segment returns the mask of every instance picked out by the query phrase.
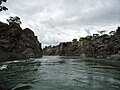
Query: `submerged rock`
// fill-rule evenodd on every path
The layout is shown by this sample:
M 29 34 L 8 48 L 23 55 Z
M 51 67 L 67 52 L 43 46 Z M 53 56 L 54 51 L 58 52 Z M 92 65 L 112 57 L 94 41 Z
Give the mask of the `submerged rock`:
M 33 31 L 28 28 L 27 28 L 23 30 L 21 29 L 23 28 L 19 27 L 21 26 L 15 23 L 11 25 L 9 25 L 5 23 L 0 22 L 0 60 L 9 60 L 20 59 L 31 58 L 35 58 L 42 57 L 42 55 L 41 42 L 40 44 L 37 38 L 37 36 L 35 36 Z
M 111 59 L 116 60 L 120 60 L 120 54 L 115 54 L 117 55 L 111 55 Z

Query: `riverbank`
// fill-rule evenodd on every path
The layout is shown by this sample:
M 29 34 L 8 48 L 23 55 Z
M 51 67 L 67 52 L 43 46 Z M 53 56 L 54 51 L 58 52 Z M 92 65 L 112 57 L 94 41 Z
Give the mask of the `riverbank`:
M 95 59 L 91 58 L 93 59 L 85 59 L 85 61 L 91 62 L 95 62 L 102 65 L 111 66 L 116 67 L 120 67 L 120 59 L 114 59 L 110 58 L 106 59 Z
M 72 58 L 72 59 L 82 59 L 82 61 L 84 61 L 84 62 L 94 62 L 94 63 L 97 63 L 102 65 L 106 65 L 106 66 L 120 67 L 120 58 L 116 57 L 113 58 L 113 57 L 107 57 L 107 58 L 88 58 L 88 57 L 83 57 L 83 56 L 61 56 L 61 58 L 66 58 L 66 59 L 69 59 Z M 81 60 L 80 60 L 81 61 Z
M 48 46 L 43 49 L 43 54 L 46 55 L 52 55 L 69 56 L 79 56 L 83 55 L 87 57 L 98 58 L 105 58 L 114 59 L 112 60 L 116 59 L 120 59 L 120 27 L 119 27 L 114 31 L 112 31 L 108 34 L 94 34 L 91 36 L 81 37 L 79 40 L 75 39 L 74 38 L 72 42 L 62 42 L 58 45 L 54 46 Z M 102 30 L 101 32 L 103 32 Z

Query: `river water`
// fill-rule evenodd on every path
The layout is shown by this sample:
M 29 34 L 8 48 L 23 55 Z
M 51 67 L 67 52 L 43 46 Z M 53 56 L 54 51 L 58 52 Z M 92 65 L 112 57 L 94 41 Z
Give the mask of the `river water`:
M 70 57 L 50 56 L 43 56 L 43 57 L 39 59 L 40 58 L 25 60 L 19 60 L 3 62 L 0 63 L 0 88 L 4 88 L 14 90 L 120 90 L 120 67 L 114 67 L 107 65 L 94 62 L 92 62 L 87 58 Z

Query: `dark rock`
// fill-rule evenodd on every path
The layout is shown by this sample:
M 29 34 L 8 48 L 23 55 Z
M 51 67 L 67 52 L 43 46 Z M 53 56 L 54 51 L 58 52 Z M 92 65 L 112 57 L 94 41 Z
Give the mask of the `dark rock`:
M 12 90 L 10 89 L 4 88 L 0 87 L 0 90 Z
M 72 42 L 62 42 L 58 45 L 53 47 L 45 47 L 43 50 L 43 54 L 46 55 L 53 55 L 68 56 L 80 56 L 85 55 L 87 57 L 102 58 L 106 58 L 112 56 L 111 58 L 119 58 L 120 56 L 119 57 L 118 53 L 120 50 L 120 27 L 118 27 L 118 28 L 115 32 L 114 34 L 110 35 L 105 34 L 100 36 L 98 35 L 100 34 L 93 34 L 93 36 L 88 36 L 80 38 L 80 40 L 78 41 L 75 39 L 74 38 Z
M 10 25 L 0 22 L 0 60 L 12 60 L 17 59 L 32 58 L 37 58 L 42 57 L 42 54 L 41 43 L 39 43 L 39 42 L 36 36 L 35 36 L 33 31 L 28 28 L 27 28 L 23 30 L 22 29 L 19 25 L 15 23 L 15 24 Z

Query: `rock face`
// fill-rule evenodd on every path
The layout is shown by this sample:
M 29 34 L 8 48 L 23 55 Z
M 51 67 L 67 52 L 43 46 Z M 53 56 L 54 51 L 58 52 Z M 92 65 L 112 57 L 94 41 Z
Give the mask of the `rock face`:
M 23 30 L 22 29 L 19 25 L 15 23 L 11 25 L 9 25 L 5 23 L 0 22 L 0 60 L 11 60 L 18 59 L 31 58 L 35 58 L 42 57 L 42 55 L 41 42 L 40 44 L 37 38 L 37 36 L 35 36 L 33 31 L 28 28 L 27 28 Z
M 115 34 L 110 35 L 104 34 L 99 36 L 98 34 L 94 34 L 93 36 L 87 36 L 83 38 L 79 38 L 81 39 L 79 41 L 73 40 L 73 42 L 63 42 L 56 46 L 53 47 L 55 48 L 51 47 L 46 47 L 43 49 L 43 53 L 46 55 L 54 55 L 69 56 L 69 55 L 72 56 L 78 56 L 85 55 L 87 57 L 103 58 L 106 58 L 111 56 L 111 58 L 115 57 L 117 55 L 118 58 L 118 54 L 120 51 L 120 27 L 118 27 L 118 29 L 113 33 Z

